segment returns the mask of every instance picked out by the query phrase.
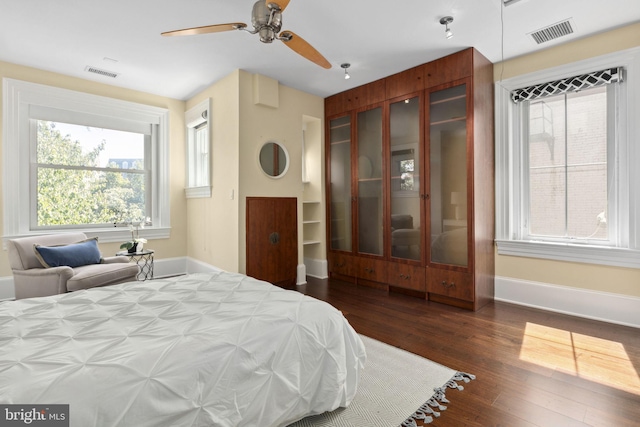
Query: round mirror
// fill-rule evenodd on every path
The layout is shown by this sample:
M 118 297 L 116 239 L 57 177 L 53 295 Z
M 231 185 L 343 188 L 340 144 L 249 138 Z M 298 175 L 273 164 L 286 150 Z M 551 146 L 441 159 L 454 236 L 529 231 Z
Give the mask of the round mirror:
M 288 153 L 283 146 L 275 142 L 267 142 L 261 148 L 259 156 L 259 162 L 262 169 L 268 176 L 275 178 L 282 177 L 287 171 L 289 164 L 289 158 Z

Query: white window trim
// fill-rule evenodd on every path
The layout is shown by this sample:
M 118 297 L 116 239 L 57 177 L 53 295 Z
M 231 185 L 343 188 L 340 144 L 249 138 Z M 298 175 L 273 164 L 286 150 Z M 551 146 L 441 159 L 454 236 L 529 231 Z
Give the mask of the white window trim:
M 495 171 L 496 187 L 496 241 L 499 254 L 623 267 L 640 268 L 640 173 L 635 165 L 640 164 L 640 122 L 636 119 L 640 113 L 640 47 L 610 54 L 496 82 L 495 91 L 496 167 Z M 626 68 L 625 91 L 621 91 L 621 100 L 624 104 L 624 114 L 627 118 L 619 130 L 618 138 L 627 142 L 625 162 L 620 162 L 619 166 L 628 177 L 628 182 L 621 183 L 622 191 L 628 192 L 628 204 L 618 204 L 619 209 L 626 210 L 621 214 L 629 216 L 628 229 L 623 227 L 620 231 L 627 234 L 620 239 L 625 242 L 628 235 L 628 247 L 604 247 L 588 245 L 518 240 L 514 239 L 516 219 L 520 214 L 516 201 L 519 200 L 515 181 L 512 177 L 519 173 L 519 147 L 513 143 L 517 126 L 514 122 L 513 106 L 509 91 L 534 84 L 606 68 L 612 66 L 619 66 Z
M 169 139 L 169 111 L 166 109 L 34 83 L 3 78 L 3 243 L 6 239 L 39 234 L 51 234 L 59 231 L 51 230 L 34 232 L 30 230 L 29 215 L 25 215 L 29 210 L 30 181 L 29 176 L 29 106 L 41 106 L 133 121 L 149 123 L 156 127 L 152 141 L 152 198 L 153 226 L 146 227 L 143 232 L 144 237 L 148 239 L 168 238 L 170 234 Z M 73 229 L 84 232 L 91 237 L 97 237 L 103 242 L 114 242 L 127 240 L 131 236 L 127 228 L 85 228 L 79 227 Z
M 185 194 L 187 198 L 204 198 L 211 197 L 212 192 L 211 179 L 212 175 L 211 166 L 211 157 L 209 160 L 208 181 L 210 185 L 190 187 L 190 173 L 196 166 L 192 161 L 192 157 L 190 152 L 192 143 L 195 136 L 195 128 L 205 122 L 211 123 L 211 98 L 207 98 L 185 112 L 186 134 L 186 150 L 187 170 Z M 208 135 L 209 153 L 211 153 L 211 126 L 208 125 L 207 129 Z

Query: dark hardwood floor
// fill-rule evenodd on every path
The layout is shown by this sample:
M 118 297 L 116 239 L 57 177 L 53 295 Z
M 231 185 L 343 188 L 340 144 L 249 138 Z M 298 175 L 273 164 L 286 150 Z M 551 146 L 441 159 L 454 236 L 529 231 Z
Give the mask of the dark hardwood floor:
M 626 327 L 498 302 L 491 303 L 475 313 L 408 296 L 332 280 L 309 279 L 309 284 L 291 288 L 325 301 L 341 310 L 357 332 L 417 354 L 454 369 L 476 375 L 477 379 L 465 385 L 465 391 L 449 390 L 447 396 L 451 402 L 441 416 L 433 421 L 432 426 L 542 426 L 595 426 L 610 427 L 640 426 L 640 330 Z

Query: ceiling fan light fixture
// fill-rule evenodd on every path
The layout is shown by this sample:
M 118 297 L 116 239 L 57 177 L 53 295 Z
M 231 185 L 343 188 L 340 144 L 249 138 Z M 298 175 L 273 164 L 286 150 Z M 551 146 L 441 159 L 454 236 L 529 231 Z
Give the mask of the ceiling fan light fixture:
M 451 16 L 446 16 L 442 18 L 439 20 L 440 24 L 445 25 L 445 36 L 447 39 L 451 39 L 453 37 L 453 33 L 449 26 L 453 21 L 453 17 Z
M 349 63 L 345 63 L 341 64 L 341 66 L 344 70 L 345 74 L 344 73 L 344 78 L 345 80 L 350 79 L 351 76 L 350 75 L 348 72 L 348 67 L 349 69 L 350 65 Z

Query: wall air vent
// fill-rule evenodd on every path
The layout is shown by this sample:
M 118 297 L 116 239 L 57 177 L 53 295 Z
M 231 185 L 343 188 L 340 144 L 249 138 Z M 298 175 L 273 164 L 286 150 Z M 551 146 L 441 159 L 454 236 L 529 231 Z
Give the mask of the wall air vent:
M 108 71 L 94 67 L 90 66 L 85 67 L 85 71 L 89 72 L 112 78 L 116 78 L 118 75 L 118 73 Z
M 570 34 L 574 32 L 573 26 L 570 19 L 568 19 L 552 25 L 533 32 L 529 34 L 534 40 L 537 44 L 541 44 Z

